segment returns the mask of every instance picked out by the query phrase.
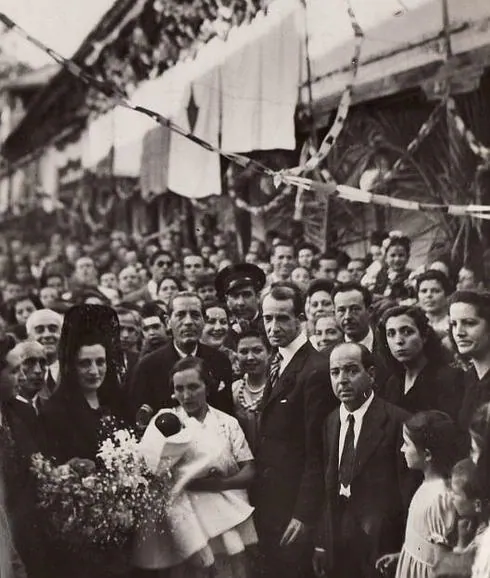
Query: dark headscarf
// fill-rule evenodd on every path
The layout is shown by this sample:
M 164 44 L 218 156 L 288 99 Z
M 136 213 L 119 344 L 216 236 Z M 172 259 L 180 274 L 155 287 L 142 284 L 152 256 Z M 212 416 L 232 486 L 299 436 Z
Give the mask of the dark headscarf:
M 87 304 L 80 304 L 70 308 L 65 315 L 61 333 L 59 348 L 60 378 L 59 394 L 68 397 L 80 394 L 76 369 L 78 352 L 82 346 L 99 344 L 103 346 L 106 352 L 107 374 L 98 392 L 100 404 L 118 413 L 120 412 L 121 385 L 121 377 L 124 373 L 124 357 L 120 342 L 120 330 L 117 314 L 111 307 L 103 305 Z

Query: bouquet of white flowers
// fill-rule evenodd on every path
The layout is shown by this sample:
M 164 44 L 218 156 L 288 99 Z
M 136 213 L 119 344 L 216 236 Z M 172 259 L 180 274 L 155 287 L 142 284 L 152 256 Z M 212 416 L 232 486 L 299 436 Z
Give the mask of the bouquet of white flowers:
M 51 533 L 56 540 L 79 551 L 85 550 L 90 556 L 95 551 L 123 550 L 142 520 L 154 516 L 161 517 L 166 501 L 166 478 L 164 473 L 157 480 L 149 471 L 138 450 L 138 440 L 129 430 L 118 430 L 102 443 L 97 456 L 97 464 L 89 460 L 75 458 L 62 465 L 57 465 L 40 454 L 33 455 L 32 468 L 38 483 L 38 506 L 46 512 Z

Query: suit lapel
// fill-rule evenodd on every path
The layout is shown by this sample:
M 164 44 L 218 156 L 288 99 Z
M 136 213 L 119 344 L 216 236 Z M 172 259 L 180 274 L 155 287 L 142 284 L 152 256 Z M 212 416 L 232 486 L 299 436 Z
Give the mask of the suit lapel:
M 326 457 L 326 482 L 327 488 L 337 488 L 338 484 L 339 443 L 340 431 L 340 415 L 338 407 L 327 421 L 327 434 L 326 445 L 328 448 L 328 454 Z
M 306 343 L 295 354 L 279 377 L 276 383 L 265 402 L 265 406 L 267 406 L 283 393 L 291 383 L 296 383 L 296 376 L 303 367 L 308 355 L 308 343 Z
M 372 402 L 364 417 L 360 433 L 356 451 L 356 456 L 354 477 L 360 472 L 383 438 L 384 432 L 384 426 L 386 419 L 386 414 L 382 403 L 375 397 Z

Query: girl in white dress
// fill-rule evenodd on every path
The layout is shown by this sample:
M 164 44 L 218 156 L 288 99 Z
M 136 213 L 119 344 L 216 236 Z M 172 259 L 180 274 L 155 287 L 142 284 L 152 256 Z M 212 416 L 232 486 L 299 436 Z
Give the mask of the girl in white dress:
M 454 530 L 456 514 L 447 482 L 452 467 L 456 460 L 456 450 L 458 446 L 458 433 L 455 425 L 447 414 L 437 411 L 418 412 L 405 423 L 403 430 L 403 445 L 401 450 L 409 468 L 422 471 L 425 479 L 412 498 L 408 515 L 404 545 L 400 554 L 389 554 L 381 558 L 376 565 L 383 574 L 387 574 L 396 561 L 396 578 L 432 578 L 435 564 L 448 547 L 451 535 Z
M 253 509 L 250 505 L 246 490 L 254 475 L 253 457 L 240 427 L 236 419 L 208 405 L 206 399 L 206 382 L 208 378 L 202 360 L 195 358 L 185 358 L 177 363 L 171 373 L 174 389 L 174 397 L 181 406 L 173 411 L 184 427 L 181 431 L 168 437 L 159 434 L 155 426 L 159 413 L 151 422 L 141 441 L 142 452 L 150 468 L 157 473 L 161 466 L 172 464 L 174 484 L 165 519 L 137 542 L 134 561 L 137 567 L 154 570 L 169 569 L 171 578 L 199 578 L 211 575 L 217 578 L 246 578 L 249 574 L 249 548 L 258 542 L 252 519 Z

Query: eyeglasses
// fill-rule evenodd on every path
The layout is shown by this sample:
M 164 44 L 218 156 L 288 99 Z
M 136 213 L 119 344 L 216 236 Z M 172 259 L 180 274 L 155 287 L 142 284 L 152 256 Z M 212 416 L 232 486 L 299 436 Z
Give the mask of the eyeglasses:
M 165 260 L 167 261 L 158 261 L 154 264 L 158 267 L 170 266 L 172 265 L 172 261 L 171 261 Z

